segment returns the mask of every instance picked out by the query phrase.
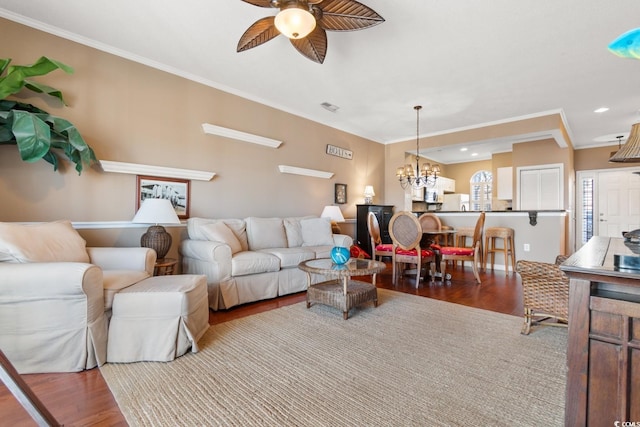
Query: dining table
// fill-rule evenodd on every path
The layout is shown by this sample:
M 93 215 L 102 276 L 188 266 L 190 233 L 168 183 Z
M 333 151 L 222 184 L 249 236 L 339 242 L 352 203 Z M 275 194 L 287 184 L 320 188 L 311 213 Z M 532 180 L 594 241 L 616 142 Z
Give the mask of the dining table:
M 436 268 L 435 277 L 444 280 L 450 280 L 451 276 L 450 274 L 447 274 L 448 277 L 443 277 L 441 271 L 440 265 L 441 261 L 441 257 L 440 253 L 438 249 L 431 246 L 434 243 L 439 244 L 438 237 L 444 237 L 444 241 L 447 242 L 452 238 L 455 240 L 456 229 L 442 229 L 440 230 L 430 229 L 428 230 L 423 230 L 423 238 L 421 243 L 421 247 L 428 248 L 434 250 L 436 262 Z

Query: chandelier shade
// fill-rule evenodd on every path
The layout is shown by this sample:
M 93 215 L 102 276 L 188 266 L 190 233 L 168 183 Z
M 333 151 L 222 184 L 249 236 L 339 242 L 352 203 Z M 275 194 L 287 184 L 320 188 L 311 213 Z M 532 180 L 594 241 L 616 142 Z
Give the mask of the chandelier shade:
M 437 164 L 432 165 L 429 163 L 425 163 L 420 167 L 420 158 L 419 154 L 420 150 L 419 145 L 419 116 L 422 106 L 413 106 L 416 111 L 416 162 L 415 167 L 409 163 L 397 168 L 396 175 L 403 189 L 410 187 L 416 188 L 431 187 L 435 186 L 440 168 Z
M 614 155 L 609 158 L 609 162 L 614 162 L 633 163 L 640 162 L 640 122 L 639 122 L 632 125 L 629 137 L 625 143 Z

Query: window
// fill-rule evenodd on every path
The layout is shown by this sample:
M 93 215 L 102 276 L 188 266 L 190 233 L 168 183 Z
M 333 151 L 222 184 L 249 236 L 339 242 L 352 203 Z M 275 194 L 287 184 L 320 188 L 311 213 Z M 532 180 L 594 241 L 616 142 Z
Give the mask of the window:
M 477 171 L 472 177 L 470 181 L 470 210 L 475 211 L 491 211 L 492 189 L 492 173 L 488 171 Z
M 594 192 L 594 178 L 587 178 L 582 181 L 582 231 L 581 229 L 582 238 L 581 243 L 586 243 L 593 235 Z

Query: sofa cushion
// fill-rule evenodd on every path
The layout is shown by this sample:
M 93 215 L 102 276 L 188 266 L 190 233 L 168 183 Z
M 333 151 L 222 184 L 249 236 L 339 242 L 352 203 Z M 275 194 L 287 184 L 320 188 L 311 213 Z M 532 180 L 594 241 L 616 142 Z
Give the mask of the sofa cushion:
M 330 221 L 325 218 L 312 218 L 308 219 L 304 219 L 300 221 L 303 240 L 302 246 L 318 246 L 333 245 L 334 243 Z
M 269 253 L 279 257 L 281 268 L 295 267 L 301 262 L 316 258 L 316 254 L 315 251 L 308 248 L 297 247 L 293 248 L 280 248 L 264 249 L 259 252 Z
M 218 221 L 218 222 L 207 224 L 201 227 L 202 232 L 210 241 L 223 242 L 230 246 L 232 254 L 242 251 L 242 248 L 239 240 L 228 226 L 223 221 Z
M 246 219 L 247 229 L 247 237 L 249 248 L 252 251 L 269 248 L 282 248 L 287 247 L 287 239 L 282 218 L 264 218 L 250 217 Z
M 232 276 L 241 276 L 269 272 L 276 272 L 280 270 L 280 259 L 276 256 L 268 253 L 251 251 L 245 251 L 235 254 L 232 258 L 231 272 Z
M 9 223 L 0 223 L 0 261 L 19 263 L 40 262 L 78 262 L 89 263 L 90 259 L 86 249 L 86 242 L 72 226 L 71 221 L 57 221 L 48 223 L 28 225 Z
M 246 230 L 246 222 L 242 219 L 213 219 L 193 217 L 187 220 L 187 228 L 189 239 L 198 240 L 208 240 L 207 236 L 203 233 L 202 227 L 213 223 L 222 222 L 233 231 L 234 234 L 240 243 L 243 251 L 248 249 Z
M 300 220 L 306 219 L 317 218 L 312 216 L 308 216 L 304 217 L 298 217 L 284 218 L 284 225 L 288 243 L 288 247 L 298 247 L 302 246 L 303 242 L 302 230 Z
M 130 270 L 103 270 L 103 286 L 105 310 L 111 309 L 114 297 L 116 293 L 151 276 L 146 271 Z

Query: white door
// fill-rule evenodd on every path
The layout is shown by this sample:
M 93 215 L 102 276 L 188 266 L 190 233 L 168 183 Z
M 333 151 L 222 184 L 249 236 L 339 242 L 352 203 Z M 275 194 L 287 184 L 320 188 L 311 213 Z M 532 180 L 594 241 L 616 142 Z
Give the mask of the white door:
M 562 180 L 563 172 L 562 165 L 543 165 L 545 166 L 525 167 L 518 168 L 518 197 L 520 210 L 555 210 L 562 209 L 563 203 L 563 185 Z
M 640 175 L 626 171 L 601 172 L 598 175 L 598 210 L 597 235 L 612 237 L 621 237 L 623 232 L 634 230 L 640 228 Z

